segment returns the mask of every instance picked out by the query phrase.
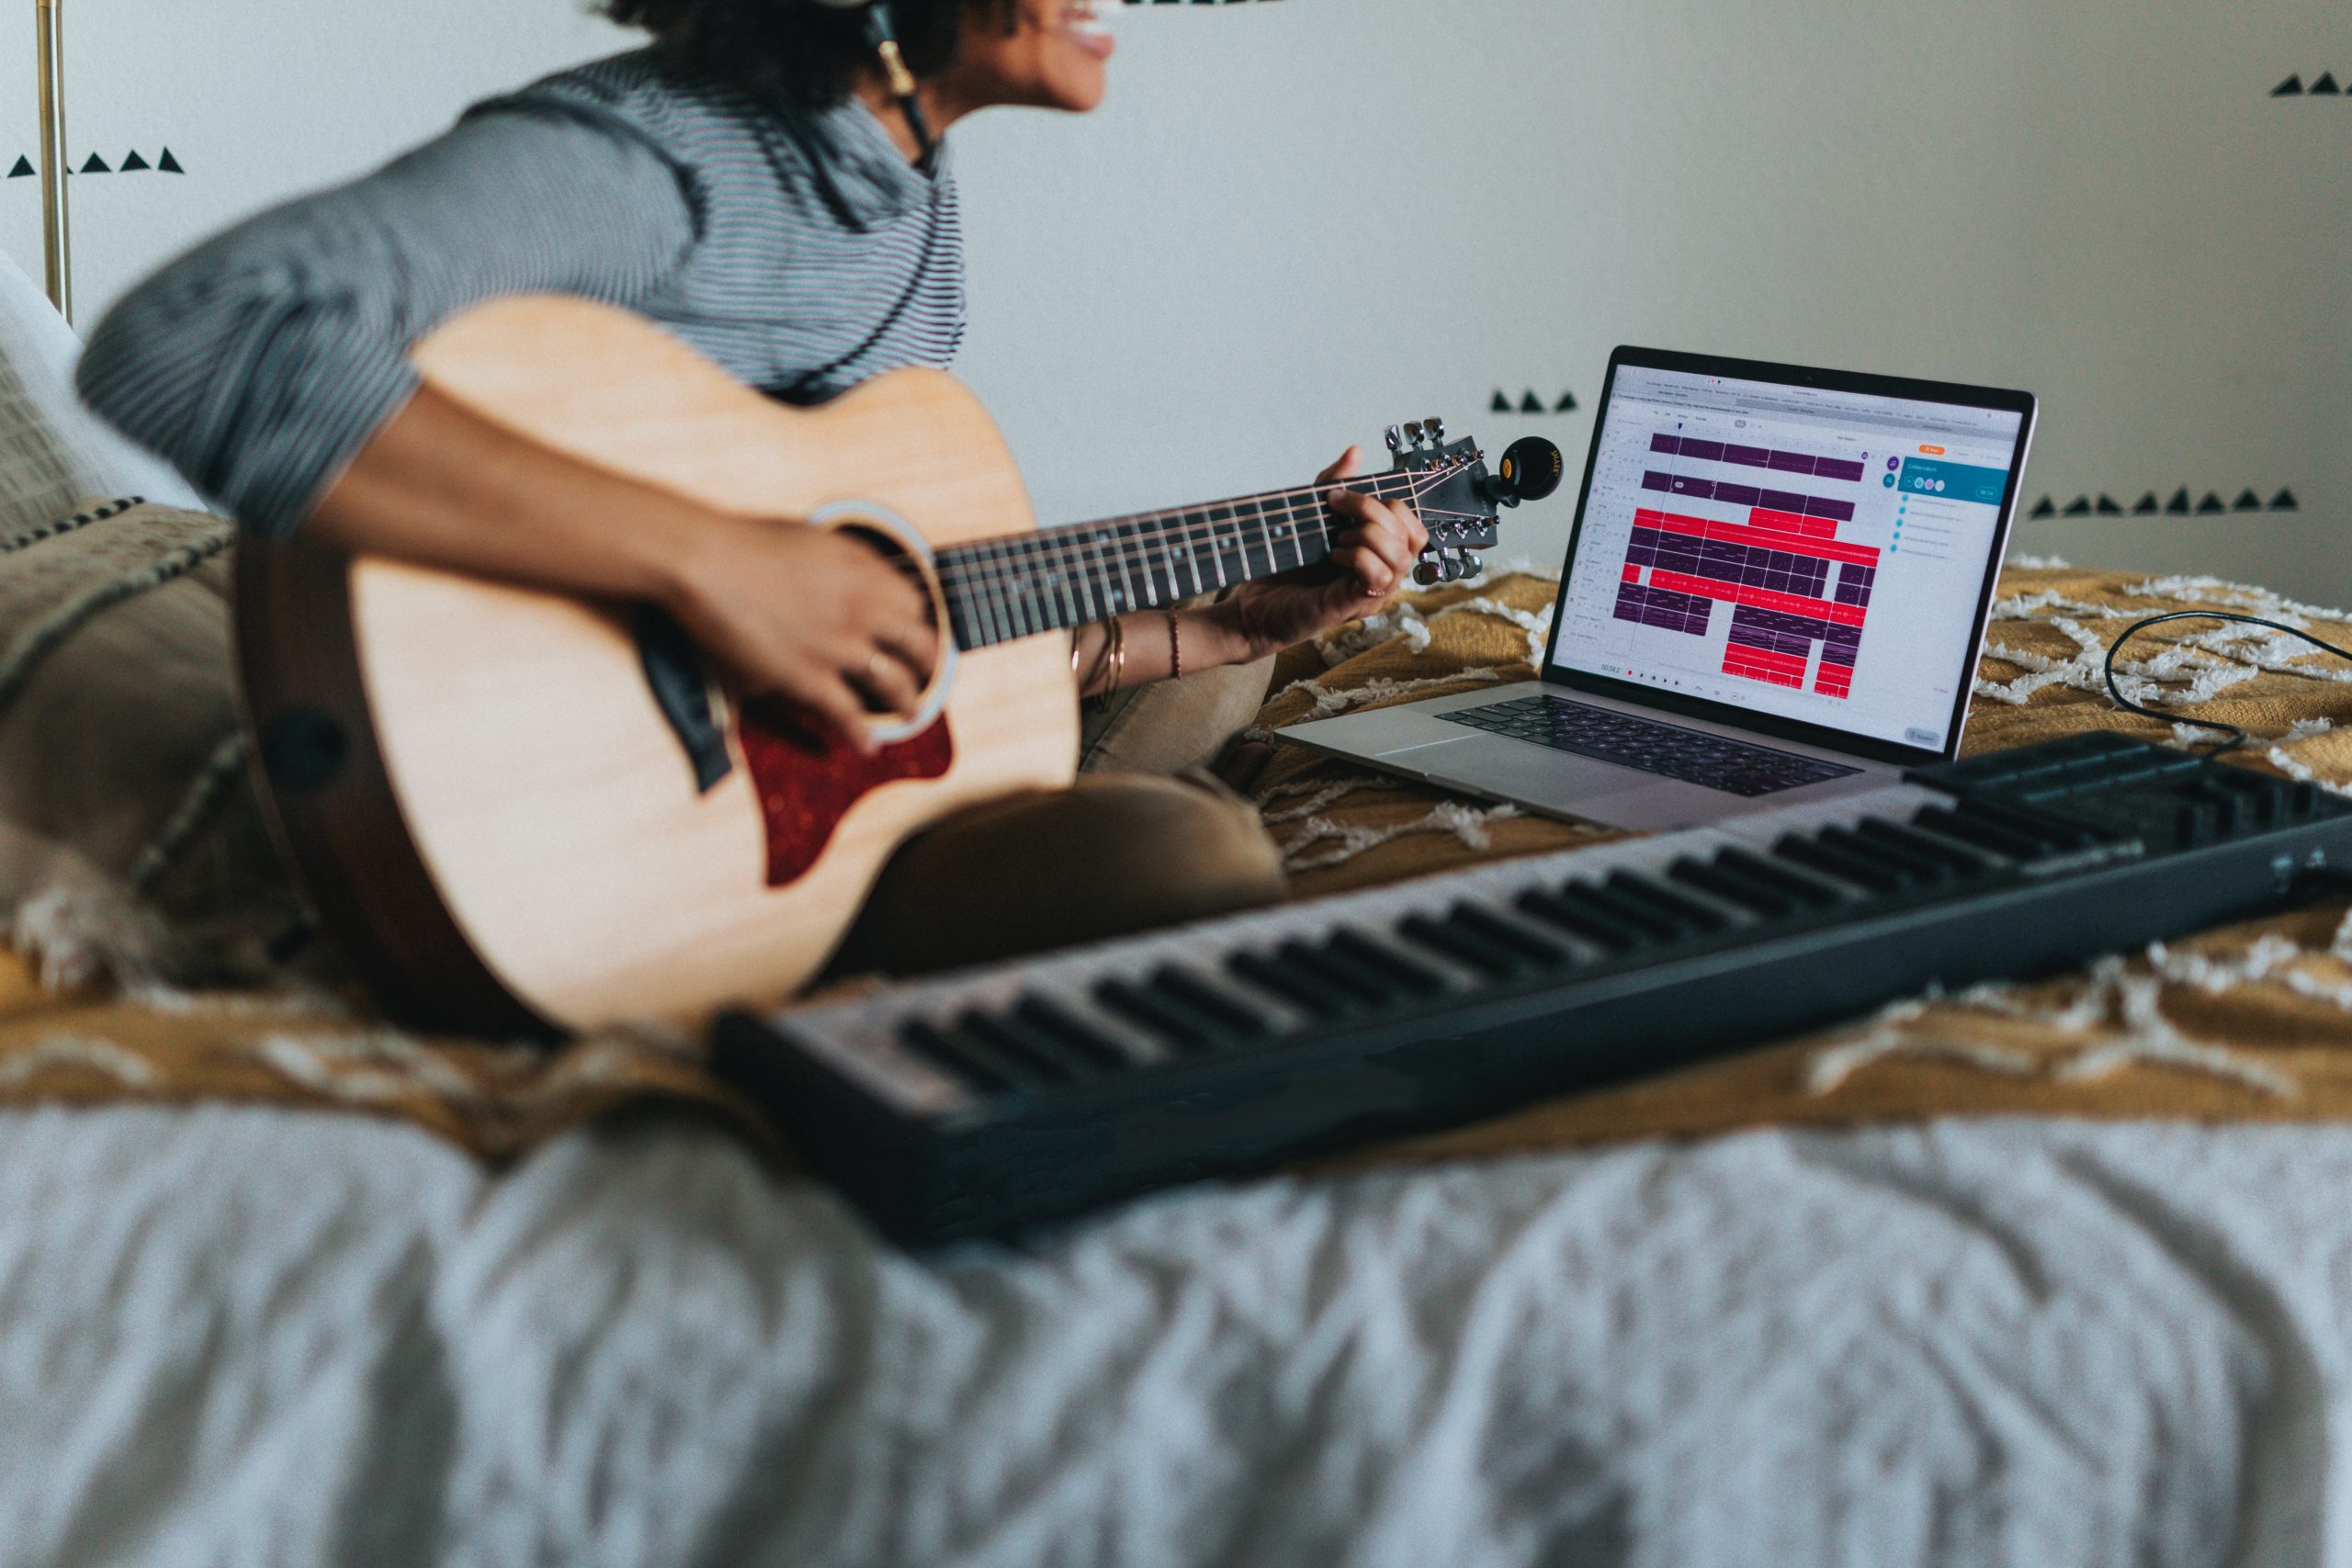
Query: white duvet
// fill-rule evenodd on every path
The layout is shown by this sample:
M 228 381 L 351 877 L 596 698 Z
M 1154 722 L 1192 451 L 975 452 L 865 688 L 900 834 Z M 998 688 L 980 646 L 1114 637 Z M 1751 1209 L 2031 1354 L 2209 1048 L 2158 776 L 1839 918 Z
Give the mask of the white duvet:
M 0 1115 L 0 1559 L 7 1563 L 1118 1564 L 2291 1564 L 2352 1562 L 2344 1506 L 2352 1247 L 2352 1132 L 1988 1122 L 1844 1134 L 1778 1134 L 1329 1180 L 1276 1180 L 1164 1196 L 1027 1244 L 914 1258 L 887 1248 L 819 1188 L 771 1174 L 720 1131 L 681 1119 L 569 1137 L 503 1179 L 411 1130 L 343 1118 L 213 1108 Z

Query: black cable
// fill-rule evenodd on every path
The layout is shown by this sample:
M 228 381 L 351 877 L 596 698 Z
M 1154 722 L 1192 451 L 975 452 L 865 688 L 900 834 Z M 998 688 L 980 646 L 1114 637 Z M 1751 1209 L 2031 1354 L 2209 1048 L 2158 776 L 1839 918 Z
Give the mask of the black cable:
M 2232 738 L 2205 754 L 2217 757 L 2244 745 L 2252 738 L 2245 728 L 2226 722 L 2203 719 L 2161 711 L 2129 701 L 2122 695 L 2115 675 L 2116 660 L 2126 641 L 2144 629 L 2168 622 L 2188 619 L 2209 619 L 2256 626 L 2290 635 L 2337 657 L 2352 662 L 2352 653 L 2295 627 L 2267 618 L 2231 613 L 2198 611 L 2171 612 L 2144 619 L 2126 628 L 2109 648 L 2104 665 L 2105 683 L 2113 701 L 2123 710 L 2169 722 L 2179 722 L 2228 733 Z

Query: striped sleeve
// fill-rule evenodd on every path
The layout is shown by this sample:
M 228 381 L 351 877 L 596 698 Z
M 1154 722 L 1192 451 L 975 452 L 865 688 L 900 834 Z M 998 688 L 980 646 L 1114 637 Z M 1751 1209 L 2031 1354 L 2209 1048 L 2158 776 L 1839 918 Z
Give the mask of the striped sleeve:
M 199 247 L 135 289 L 98 325 L 77 372 L 81 394 L 102 416 L 171 462 L 250 530 L 283 536 L 308 514 L 378 429 L 407 404 L 418 383 L 406 351 L 441 321 L 484 299 L 513 292 L 563 291 L 626 305 L 660 285 L 695 244 L 698 207 L 694 175 L 622 122 L 588 112 L 517 108 L 473 115 L 447 135 L 354 185 L 277 209 Z

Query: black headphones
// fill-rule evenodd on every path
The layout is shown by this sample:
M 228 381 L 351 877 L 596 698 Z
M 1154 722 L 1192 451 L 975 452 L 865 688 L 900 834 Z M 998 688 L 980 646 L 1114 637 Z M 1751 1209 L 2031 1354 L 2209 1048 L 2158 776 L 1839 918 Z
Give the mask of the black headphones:
M 881 61 L 891 88 L 916 140 L 923 163 L 930 164 L 935 152 L 935 143 L 917 97 L 917 82 L 906 65 L 896 33 L 889 0 L 813 0 L 817 4 L 837 10 L 865 10 L 867 40 Z

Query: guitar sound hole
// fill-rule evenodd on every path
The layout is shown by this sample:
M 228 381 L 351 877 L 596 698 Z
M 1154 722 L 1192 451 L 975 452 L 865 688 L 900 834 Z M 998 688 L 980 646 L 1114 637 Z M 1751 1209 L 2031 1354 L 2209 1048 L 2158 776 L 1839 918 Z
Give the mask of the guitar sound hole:
M 912 583 L 924 597 L 926 624 L 936 633 L 940 630 L 940 602 L 927 569 L 893 536 L 877 528 L 860 525 L 854 522 L 839 525 L 839 531 L 875 550 Z M 888 705 L 854 680 L 869 711 L 878 716 L 890 712 Z

